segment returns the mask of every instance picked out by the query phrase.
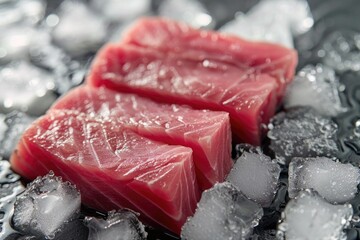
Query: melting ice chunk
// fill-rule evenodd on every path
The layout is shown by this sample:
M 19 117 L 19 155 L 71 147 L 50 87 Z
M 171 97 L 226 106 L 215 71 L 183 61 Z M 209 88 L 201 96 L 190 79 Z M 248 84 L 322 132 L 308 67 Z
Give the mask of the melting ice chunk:
M 7 114 L 5 119 L 4 121 L 7 127 L 5 132 L 2 138 L 0 138 L 0 157 L 9 158 L 21 135 L 26 129 L 34 120 L 34 118 L 32 118 L 21 112 L 13 112 L 9 114 Z
M 333 68 L 337 71 L 341 73 L 349 70 L 354 71 L 360 71 L 360 33 L 349 30 L 345 31 L 338 31 L 334 32 L 325 39 L 321 50 L 319 50 L 324 52 L 324 57 L 323 59 L 324 63 Z
M 17 195 L 21 193 L 24 189 L 20 181 L 20 176 L 19 176 L 11 171 L 9 162 L 2 160 L 0 163 L 0 222 L 0 239 L 8 239 L 10 235 L 15 233 L 10 224 L 13 211 L 13 206 Z
M 56 233 L 60 231 L 65 224 L 78 217 L 81 202 L 80 198 L 80 194 L 74 186 L 67 182 L 62 182 L 61 177 L 55 177 L 51 171 L 49 174 L 43 177 L 39 177 L 28 186 L 24 193 L 19 196 L 16 201 L 13 218 L 14 227 L 19 231 L 43 237 L 50 239 L 54 237 Z
M 67 0 L 62 3 L 58 13 L 60 21 L 53 30 L 52 35 L 55 43 L 64 49 L 69 54 L 72 56 L 79 56 L 96 50 L 104 43 L 107 32 L 107 25 L 103 18 L 97 15 L 83 3 Z
M 275 160 L 271 160 L 271 158 L 261 153 L 252 153 L 244 152 L 242 156 L 238 158 L 235 164 L 228 175 L 227 180 L 231 183 L 247 197 L 252 200 L 253 200 L 259 204 L 263 207 L 268 207 L 271 203 L 276 193 L 279 176 L 281 171 L 280 167 Z
M 277 159 L 283 164 L 288 164 L 293 157 L 314 157 L 319 156 L 334 157 L 338 153 L 338 149 L 336 139 L 337 125 L 330 119 L 322 116 L 311 108 L 301 107 L 289 109 L 287 112 L 281 112 L 274 117 L 269 125 L 269 129 L 268 136 L 271 140 L 270 147 L 275 153 Z
M 289 201 L 282 215 L 282 221 L 278 227 L 278 238 L 290 240 L 297 239 L 346 239 L 346 235 L 342 230 L 348 226 L 353 214 L 353 210 L 350 204 L 340 205 L 333 205 L 327 202 L 315 192 L 310 190 L 306 190 L 301 192 L 296 198 Z
M 257 204 L 247 198 L 230 183 L 225 182 L 223 183 L 217 184 L 212 188 L 203 192 L 202 196 L 195 213 L 193 217 L 189 218 L 182 228 L 181 237 L 188 240 L 206 240 L 211 239 L 215 240 L 232 239 L 242 239 L 247 237 L 252 232 L 252 228 L 256 226 L 263 215 L 263 209 Z
M 234 20 L 223 26 L 220 30 L 224 32 L 235 34 L 248 39 L 272 42 L 282 44 L 289 47 L 293 46 L 292 34 L 294 36 L 307 32 L 312 26 L 314 21 L 309 8 L 308 4 L 306 0 L 262 0 L 259 4 L 255 5 L 247 14 L 238 14 Z M 276 9 L 276 14 L 268 14 L 274 11 Z M 292 11 L 296 8 L 296 12 Z
M 11 63 L 0 69 L 0 82 L 1 86 L 0 95 L 0 112 L 8 113 L 14 110 L 17 110 L 25 112 L 31 115 L 37 116 L 43 114 L 49 107 L 56 98 L 54 92 L 55 84 L 53 76 L 47 72 L 27 62 L 22 61 L 15 63 Z
M 115 22 L 122 21 L 120 22 L 128 21 L 135 18 L 145 14 L 150 11 L 151 7 L 151 0 L 133 0 L 129 1 L 109 0 L 91 0 L 91 6 L 95 9 L 99 11 L 107 20 L 112 21 L 117 21 Z
M 210 15 L 206 9 L 199 1 L 193 0 L 167 0 L 162 3 L 159 8 L 159 15 L 181 21 L 191 25 L 196 28 L 215 28 L 215 22 L 211 15 Z
M 41 20 L 45 13 L 46 3 L 42 0 L 14 0 L 12 1 L 8 1 L 5 3 L 0 2 L 0 27 L 8 25 L 22 21 L 33 24 L 37 23 Z
M 130 240 L 137 240 L 146 239 L 147 235 L 145 231 L 144 226 L 137 218 L 137 214 L 129 210 L 125 210 L 117 211 L 118 212 L 113 211 L 109 212 L 106 220 L 92 217 L 86 217 L 85 221 L 90 230 L 88 240 L 119 240 L 123 239 Z
M 316 191 L 329 202 L 334 203 L 344 203 L 349 201 L 354 197 L 357 192 L 357 187 L 360 182 L 360 169 L 350 164 L 345 164 L 331 160 L 331 159 L 323 157 L 317 158 L 293 158 L 289 166 L 289 197 L 294 198 L 303 189 L 313 189 Z
M 342 106 L 339 95 L 340 85 L 336 77 L 333 69 L 319 64 L 316 66 L 307 66 L 300 70 L 292 83 L 288 87 L 284 102 L 285 108 L 289 108 L 295 106 L 311 106 L 320 113 L 327 116 L 334 116 L 347 110 Z

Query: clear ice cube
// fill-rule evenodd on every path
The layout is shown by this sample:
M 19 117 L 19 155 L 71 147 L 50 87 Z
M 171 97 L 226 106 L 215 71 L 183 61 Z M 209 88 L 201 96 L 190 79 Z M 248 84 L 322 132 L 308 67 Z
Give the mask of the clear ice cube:
M 60 9 L 58 11 L 59 22 L 53 30 L 52 35 L 54 42 L 62 48 L 69 54 L 72 56 L 80 56 L 95 51 L 104 43 L 107 33 L 107 23 L 103 18 L 95 13 L 86 5 L 78 1 L 74 1 L 66 0 L 60 5 Z
M 277 232 L 278 239 L 296 240 L 303 239 L 319 239 L 323 240 L 334 239 L 341 240 L 346 239 L 346 235 L 342 230 L 348 226 L 353 214 L 353 210 L 350 204 L 338 205 L 333 205 L 327 202 L 314 191 L 308 190 L 300 192 L 298 196 L 288 202 L 283 213 L 281 222 L 278 226 L 278 234 Z
M 86 225 L 90 228 L 88 240 L 120 240 L 124 239 L 129 240 L 139 240 L 146 239 L 147 234 L 142 223 L 138 220 L 137 216 L 138 214 L 126 209 L 118 211 L 110 211 L 106 219 L 102 219 L 91 217 L 86 217 L 85 220 Z
M 306 32 L 312 27 L 314 21 L 308 5 L 307 1 L 303 0 L 262 0 L 252 8 L 247 14 L 240 13 L 231 21 L 221 27 L 220 31 L 237 35 L 248 39 L 260 41 L 266 41 L 281 44 L 288 47 L 293 47 L 293 37 Z M 275 10 L 276 8 L 276 14 L 269 14 Z M 294 13 L 293 9 L 297 9 Z
M 261 205 L 263 207 L 269 207 L 276 193 L 280 172 L 281 171 L 280 167 L 275 160 L 271 160 L 271 158 L 261 153 L 254 153 L 244 152 L 242 156 L 237 159 L 235 164 L 227 177 L 227 181 L 231 183 L 247 197 Z
M 303 189 L 313 189 L 316 191 L 330 203 L 344 203 L 349 201 L 354 198 L 358 190 L 357 186 L 360 184 L 360 169 L 350 164 L 344 164 L 325 157 L 319 157 L 317 158 L 293 158 L 289 166 L 289 197 L 292 198 L 296 197 L 299 192 Z
M 39 177 L 28 185 L 27 189 L 16 200 L 14 209 L 13 222 L 14 228 L 22 232 L 50 239 L 54 238 L 57 233 L 60 232 L 63 226 L 78 217 L 81 201 L 80 194 L 75 187 L 68 182 L 63 182 L 61 178 L 55 176 L 51 171 L 49 174 L 43 177 Z
M 288 86 L 284 101 L 285 108 L 288 108 L 296 106 L 308 106 L 312 107 L 321 114 L 328 116 L 335 116 L 347 110 L 342 105 L 339 95 L 340 84 L 335 75 L 335 71 L 329 67 L 319 64 L 315 66 L 309 65 L 300 70 L 294 79 L 294 81 Z
M 34 120 L 34 118 L 30 117 L 27 115 L 21 112 L 13 112 L 9 114 L 7 114 L 5 119 L 4 121 L 7 127 L 7 128 L 3 136 L 3 138 L 0 138 L 0 157 L 2 157 L 8 159 L 10 156 L 13 150 L 16 146 L 22 134 L 26 129 Z
M 166 0 L 168 1 L 163 1 L 159 8 L 159 15 L 165 17 L 184 22 L 196 28 L 206 28 L 210 29 L 215 27 L 215 21 L 209 13 L 201 2 L 194 0 Z
M 324 51 L 323 62 L 340 73 L 347 71 L 360 71 L 360 33 L 350 30 L 344 30 L 342 31 L 336 31 L 329 35 L 324 41 L 320 51 Z
M 252 232 L 253 227 L 257 226 L 259 221 L 263 215 L 263 209 L 257 204 L 247 198 L 230 183 L 228 182 L 214 184 L 214 187 L 208 190 L 204 191 L 194 215 L 187 220 L 182 229 L 181 236 L 182 239 L 193 240 L 206 240 L 211 239 L 215 240 L 232 239 L 242 239 L 248 237 Z
M 338 127 L 332 120 L 317 113 L 314 109 L 307 107 L 290 108 L 287 112 L 280 112 L 272 119 L 269 125 L 268 138 L 271 140 L 270 147 L 274 152 L 277 160 L 283 164 L 288 164 L 293 157 L 315 157 L 320 156 L 331 157 L 335 157 L 338 153 L 337 139 L 336 135 Z
M 123 22 L 131 20 L 143 15 L 147 14 L 151 9 L 151 0 L 133 0 L 129 1 L 109 0 L 91 0 L 90 3 L 93 8 L 98 11 L 108 20 L 114 22 Z
M 8 113 L 14 110 L 18 110 L 36 116 L 43 114 L 55 100 L 56 96 L 54 92 L 55 86 L 55 79 L 51 74 L 44 70 L 24 61 L 20 61 L 6 65 L 2 68 L 0 68 L 0 82 L 1 86 L 0 95 L 0 112 L 4 113 Z

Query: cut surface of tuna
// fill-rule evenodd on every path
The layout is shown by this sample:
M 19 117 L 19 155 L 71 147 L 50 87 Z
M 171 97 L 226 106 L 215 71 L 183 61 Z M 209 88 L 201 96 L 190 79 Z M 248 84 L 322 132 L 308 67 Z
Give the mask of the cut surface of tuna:
M 295 50 L 286 48 L 279 45 L 261 42 L 252 42 L 234 36 L 223 34 L 218 32 L 195 29 L 185 24 L 167 19 L 152 17 L 154 18 L 144 18 L 137 21 L 124 35 L 123 43 L 148 48 L 152 48 L 170 54 L 174 53 L 179 57 L 194 59 L 202 61 L 204 60 L 225 62 L 243 69 L 250 69 L 257 72 L 269 73 L 278 79 L 281 89 L 280 94 L 282 94 L 286 84 L 293 78 L 297 61 L 297 53 Z
M 229 114 L 225 112 L 202 110 L 195 110 L 186 106 L 163 104 L 158 103 L 134 94 L 120 93 L 104 88 L 94 88 L 87 86 L 82 86 L 74 89 L 57 101 L 52 107 L 50 111 L 61 109 L 66 109 L 76 111 L 107 120 L 120 123 L 120 125 L 132 130 L 138 134 L 147 138 L 169 144 L 178 145 L 189 147 L 193 150 L 193 157 L 199 186 L 203 190 L 210 188 L 217 182 L 222 182 L 230 170 L 233 163 L 231 159 L 231 136 Z
M 93 63 L 90 75 L 87 80 L 88 84 L 96 87 L 103 86 L 121 92 L 135 93 L 155 100 L 160 102 L 182 104 L 187 104 L 198 109 L 206 109 L 229 112 L 233 133 L 239 140 L 258 145 L 260 144 L 263 130 L 260 124 L 268 122 L 275 112 L 277 104 L 277 98 L 278 84 L 276 79 L 267 74 L 256 74 L 250 70 L 242 70 L 237 67 L 219 62 L 200 61 L 194 60 L 173 58 L 154 50 L 127 46 L 109 45 L 101 50 Z
M 11 159 L 12 168 L 26 178 L 33 179 L 40 175 L 45 175 L 49 170 L 75 184 L 81 193 L 83 203 L 96 209 L 104 211 L 126 207 L 141 213 L 141 218 L 152 225 L 165 228 L 178 234 L 187 217 L 193 214 L 199 196 L 199 192 L 192 159 L 192 150 L 188 147 L 169 145 L 144 138 L 130 130 L 121 128 L 117 122 L 94 120 L 85 115 L 72 111 L 53 111 L 39 119 L 25 131 Z

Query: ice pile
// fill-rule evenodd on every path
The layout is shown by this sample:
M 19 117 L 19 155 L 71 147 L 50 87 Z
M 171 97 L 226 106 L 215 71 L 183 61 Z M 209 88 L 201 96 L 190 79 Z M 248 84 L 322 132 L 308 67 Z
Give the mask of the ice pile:
M 16 199 L 13 220 L 13 224 L 15 229 L 21 232 L 48 239 L 53 239 L 58 232 L 61 232 L 65 225 L 78 217 L 81 203 L 80 194 L 74 186 L 67 182 L 62 182 L 61 178 L 55 176 L 51 171 L 49 174 L 43 177 L 39 177 L 30 184 L 25 191 Z
M 350 148 L 357 154 L 359 155 L 360 153 L 360 120 L 358 120 L 355 122 L 355 126 L 352 132 L 348 133 L 350 134 L 344 139 L 345 146 L 346 145 Z
M 315 66 L 309 65 L 300 70 L 292 83 L 288 87 L 284 101 L 285 108 L 288 108 L 296 106 L 312 106 L 318 113 L 328 116 L 335 116 L 347 110 L 342 106 L 339 95 L 340 84 L 335 75 L 335 71 L 329 67 L 319 64 Z
M 13 112 L 5 116 L 4 122 L 6 125 L 6 129 L 4 133 L 0 138 L 0 159 L 1 157 L 5 158 L 9 158 L 21 135 L 25 130 L 34 120 L 34 118 L 30 117 L 27 115 L 21 112 Z
M 8 113 L 14 110 L 18 110 L 35 116 L 43 114 L 49 107 L 53 101 L 55 101 L 56 97 L 54 93 L 55 83 L 53 76 L 47 72 L 25 61 L 18 62 L 9 64 L 0 69 L 0 83 L 1 87 L 0 94 L 0 112 L 4 113 Z
M 160 5 L 159 10 L 159 15 L 165 17 L 172 18 L 172 19 L 184 22 L 196 28 L 206 28 L 210 29 L 215 27 L 215 21 L 200 1 L 192 0 L 166 0 Z
M 270 147 L 275 153 L 277 159 L 283 164 L 288 164 L 293 157 L 314 157 L 318 156 L 333 157 L 338 153 L 338 148 L 336 140 L 337 126 L 331 119 L 324 117 L 311 108 L 307 107 L 291 108 L 286 112 L 281 112 L 274 117 L 269 125 L 269 129 L 268 136 L 271 140 Z
M 248 237 L 252 232 L 252 228 L 258 225 L 259 220 L 263 215 L 263 209 L 257 204 L 247 198 L 231 184 L 227 182 L 217 184 L 212 188 L 203 192 L 202 196 L 195 213 L 193 217 L 189 218 L 182 228 L 181 237 L 182 239 L 193 240 L 206 240 L 211 239 L 215 240 L 232 239 L 242 239 Z
M 66 0 L 61 5 L 58 11 L 59 22 L 53 30 L 52 35 L 54 42 L 72 56 L 78 56 L 95 51 L 104 43 L 107 33 L 107 23 L 103 18 L 95 13 L 85 4 L 79 1 L 74 1 Z
M 269 157 L 260 152 L 256 153 L 244 152 L 242 156 L 237 159 L 235 164 L 228 175 L 227 180 L 231 183 L 240 191 L 247 197 L 252 200 L 259 204 L 263 207 L 268 207 L 271 203 L 275 195 L 277 190 L 279 177 L 281 169 L 277 162 Z
M 133 0 L 129 1 L 109 0 L 90 0 L 90 4 L 93 8 L 101 13 L 108 21 L 113 22 L 123 22 L 128 21 L 135 18 L 143 15 L 149 12 L 151 8 L 151 0 Z
M 335 239 L 339 240 L 346 239 L 346 235 L 343 231 L 344 228 L 348 227 L 350 221 L 352 217 L 353 210 L 350 204 L 340 205 L 333 205 L 327 202 L 315 192 L 310 190 L 306 190 L 301 192 L 296 198 L 289 201 L 282 215 L 282 222 L 279 224 L 277 233 L 278 239 L 285 239 L 289 240 L 298 239 Z
M 119 240 L 123 239 L 130 240 L 139 240 L 146 239 L 147 235 L 143 225 L 137 218 L 137 214 L 129 210 L 124 209 L 116 212 L 114 211 L 109 212 L 106 220 L 92 217 L 86 217 L 85 220 L 86 224 L 89 228 L 89 235 L 88 240 Z
M 289 197 L 292 198 L 296 197 L 299 192 L 303 189 L 313 189 L 316 191 L 330 203 L 344 203 L 349 201 L 354 197 L 358 190 L 357 186 L 360 182 L 360 169 L 350 164 L 344 164 L 325 157 L 319 157 L 317 158 L 294 158 L 289 165 Z
M 313 18 L 306 0 L 262 0 L 250 10 L 247 14 L 239 13 L 234 20 L 221 27 L 221 31 L 237 35 L 248 39 L 255 40 L 265 41 L 282 44 L 289 47 L 293 47 L 293 41 L 292 36 L 297 36 L 306 32 L 311 28 L 314 22 Z M 268 14 L 273 12 L 276 8 L 276 14 Z
M 329 35 L 324 41 L 322 48 L 319 52 L 323 59 L 324 63 L 333 68 L 340 73 L 347 71 L 360 71 L 360 33 L 350 30 L 344 30 L 342 31 L 336 31 Z
M 23 22 L 34 24 L 38 23 L 43 17 L 45 13 L 46 2 L 42 0 L 14 0 L 12 1 L 0 1 L 0 27 L 16 23 Z
M 10 165 L 8 161 L 1 160 L 0 163 L 0 222 L 0 239 L 7 239 L 6 237 L 14 232 L 10 224 L 13 211 L 13 206 L 15 202 L 17 195 L 21 193 L 24 189 L 19 180 L 21 177 L 13 173 L 10 169 Z

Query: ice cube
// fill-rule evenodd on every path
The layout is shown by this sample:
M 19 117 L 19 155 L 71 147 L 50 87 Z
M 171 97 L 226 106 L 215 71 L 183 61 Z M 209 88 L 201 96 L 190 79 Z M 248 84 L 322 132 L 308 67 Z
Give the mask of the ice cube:
M 1 225 L 0 232 L 0 239 L 8 239 L 8 236 L 15 232 L 12 228 L 10 222 L 11 224 L 11 219 L 13 212 L 13 208 L 15 200 L 17 195 L 21 193 L 24 189 L 20 181 L 20 176 L 14 173 L 10 169 L 10 163 L 2 159 L 0 162 L 0 227 Z
M 131 240 L 137 240 L 146 239 L 147 234 L 142 223 L 138 219 L 136 213 L 126 209 L 118 211 L 111 211 L 109 212 L 106 220 L 92 217 L 86 217 L 85 221 L 90 230 L 88 240 L 118 240 L 122 239 Z
M 336 31 L 331 34 L 324 40 L 321 50 L 325 53 L 323 58 L 323 62 L 340 73 L 350 70 L 353 71 L 360 71 L 360 33 L 354 31 L 348 30 L 344 30 L 342 31 Z
M 314 21 L 309 8 L 307 1 L 303 0 L 262 0 L 256 5 L 246 14 L 238 13 L 234 20 L 229 22 L 219 29 L 221 31 L 237 35 L 248 39 L 260 41 L 266 41 L 281 44 L 289 47 L 293 47 L 293 37 L 306 32 L 312 27 Z M 276 8 L 276 14 L 269 14 Z M 298 10 L 295 12 L 292 10 L 294 9 Z
M 53 30 L 52 34 L 54 42 L 65 50 L 69 54 L 72 56 L 78 56 L 95 51 L 104 43 L 107 33 L 107 25 L 104 19 L 96 14 L 88 7 L 84 3 L 67 0 L 61 4 L 59 11 L 58 9 L 59 22 Z
M 21 112 L 13 112 L 7 115 L 6 114 L 5 122 L 7 126 L 7 128 L 2 139 L 0 139 L 0 157 L 7 158 L 7 160 L 10 156 L 13 150 L 16 146 L 19 139 L 22 134 L 26 129 L 34 120 L 34 118 L 30 117 L 27 115 Z
M 228 182 L 214 184 L 214 187 L 203 192 L 201 199 L 194 215 L 187 220 L 182 229 L 181 236 L 182 239 L 195 240 L 206 240 L 211 239 L 215 240 L 232 239 L 242 239 L 247 237 L 252 233 L 252 228 L 258 225 L 259 220 L 263 214 L 263 209 L 257 204 L 247 198 L 230 183 Z
M 317 158 L 293 158 L 289 166 L 289 197 L 292 198 L 296 197 L 299 192 L 303 189 L 313 189 L 316 191 L 330 203 L 344 203 L 353 199 L 358 190 L 357 187 L 360 182 L 360 169 L 350 164 L 345 164 L 338 162 L 336 162 L 331 159 L 323 157 L 319 157 Z
M 306 190 L 299 193 L 299 194 L 296 198 L 289 201 L 282 215 L 282 221 L 278 226 L 278 234 L 277 232 L 278 239 L 288 239 L 286 240 L 301 239 L 346 239 L 346 235 L 342 230 L 348 226 L 353 214 L 353 210 L 350 204 L 338 205 L 333 205 L 327 202 L 314 191 Z
M 4 27 L 0 28 L 0 64 L 8 63 L 14 60 L 28 59 L 29 52 L 30 46 L 37 45 L 41 46 L 45 44 L 50 41 L 50 36 L 46 31 L 37 29 L 30 26 L 24 25 L 13 25 L 8 27 Z
M 210 15 L 206 9 L 199 1 L 193 0 L 166 0 L 168 1 L 163 1 L 159 8 L 159 15 L 165 17 L 184 22 L 191 25 L 196 28 L 206 28 L 210 29 L 215 27 L 215 22 L 211 15 Z
M 63 226 L 78 217 L 81 201 L 80 194 L 75 187 L 68 182 L 62 182 L 62 178 L 54 176 L 51 171 L 49 174 L 43 177 L 39 177 L 28 185 L 27 189 L 16 199 L 13 220 L 14 228 L 22 232 L 28 233 L 48 239 L 54 238 L 56 233 L 60 232 Z
M 14 0 L 12 1 L 8 1 L 4 3 L 0 3 L 0 27 L 23 21 L 27 23 L 34 24 L 38 23 L 43 17 L 45 13 L 46 2 L 42 0 Z
M 31 115 L 38 116 L 44 113 L 55 100 L 57 96 L 54 94 L 55 84 L 54 78 L 50 73 L 24 61 L 9 64 L 0 69 L 0 82 L 1 86 L 0 95 L 0 112 L 4 113 L 8 113 L 14 110 L 17 110 L 25 112 Z
M 269 129 L 268 136 L 271 141 L 270 147 L 275 153 L 276 159 L 283 164 L 288 164 L 293 157 L 316 157 L 318 156 L 333 157 L 337 156 L 338 152 L 337 139 L 336 135 L 338 127 L 332 120 L 321 115 L 311 108 L 307 107 L 290 108 L 287 112 L 281 112 L 274 117 L 269 125 Z
M 340 100 L 339 93 L 340 85 L 335 75 L 335 71 L 329 67 L 319 64 L 315 66 L 309 65 L 300 70 L 292 83 L 289 85 L 285 96 L 284 103 L 285 108 L 288 108 L 296 106 L 311 106 L 320 113 L 327 116 L 335 116 L 347 110 L 343 107 Z
M 130 1 L 108 0 L 91 0 L 90 3 L 92 7 L 100 12 L 107 20 L 115 22 L 122 22 L 131 20 L 143 15 L 150 11 L 151 7 L 151 0 L 134 0 Z
M 259 204 L 263 207 L 269 207 L 276 193 L 279 176 L 281 171 L 280 167 L 275 160 L 271 160 L 271 158 L 261 153 L 253 153 L 245 152 L 242 156 L 237 159 L 235 164 L 227 177 L 227 181 L 231 183 L 247 197 L 252 200 Z

